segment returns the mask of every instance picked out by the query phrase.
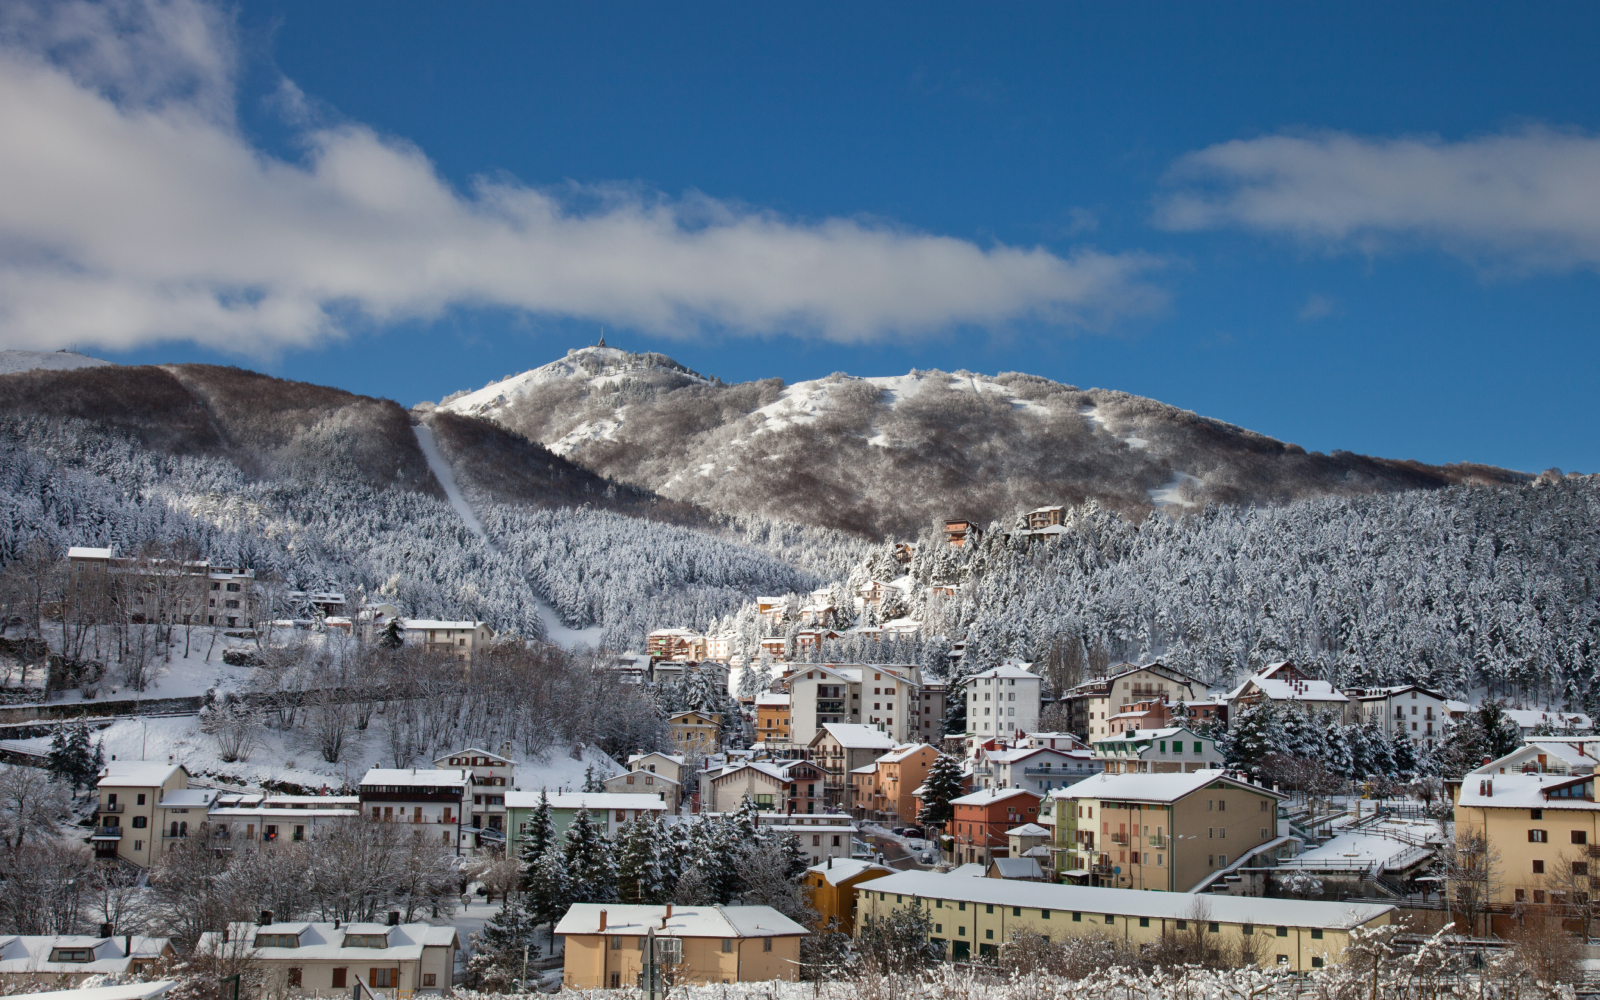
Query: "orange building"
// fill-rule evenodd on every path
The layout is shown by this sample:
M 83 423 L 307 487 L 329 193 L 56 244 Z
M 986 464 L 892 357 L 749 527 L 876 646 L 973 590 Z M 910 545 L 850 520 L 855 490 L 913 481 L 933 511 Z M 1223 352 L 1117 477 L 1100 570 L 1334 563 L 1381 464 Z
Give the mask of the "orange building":
M 958 863 L 975 863 L 987 865 L 991 858 L 1009 856 L 1008 830 L 1019 825 L 1038 822 L 1041 797 L 1020 787 L 999 789 L 985 789 L 951 800 L 954 816 L 946 831 L 954 838 L 952 860 Z
M 802 878 L 802 884 L 809 895 L 811 906 L 819 914 L 816 929 L 828 929 L 831 923 L 837 931 L 854 935 L 855 920 L 856 887 L 863 883 L 892 874 L 893 870 L 885 866 L 858 859 L 830 858 L 828 861 L 809 867 Z
M 860 816 L 909 824 L 917 822 L 921 803 L 912 793 L 923 784 L 929 768 L 938 755 L 938 749 L 926 744 L 904 744 L 877 758 L 871 766 L 858 769 L 853 774 L 853 803 Z
M 791 695 L 787 693 L 761 692 L 755 696 L 756 730 L 756 739 L 760 742 L 785 742 L 791 740 Z

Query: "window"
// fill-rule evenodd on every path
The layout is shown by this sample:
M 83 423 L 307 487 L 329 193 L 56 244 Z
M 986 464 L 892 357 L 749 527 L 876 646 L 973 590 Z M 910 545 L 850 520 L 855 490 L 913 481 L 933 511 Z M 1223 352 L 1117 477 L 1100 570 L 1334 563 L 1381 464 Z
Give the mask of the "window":
M 302 984 L 302 970 L 297 967 L 291 967 L 287 969 L 288 985 L 292 987 L 300 987 Z
M 1313 940 L 1321 940 L 1323 937 L 1323 928 L 1311 928 L 1310 935 Z
M 1586 844 L 1587 840 L 1586 831 L 1580 830 L 1573 830 L 1571 833 L 1571 842 L 1576 845 L 1581 845 Z
M 347 988 L 347 968 L 343 967 L 336 967 L 332 969 L 332 986 L 335 988 Z
M 1180 918 L 1175 921 L 1175 928 L 1181 931 L 1187 929 L 1187 920 Z
M 1082 915 L 1081 912 L 1074 912 L 1071 919 L 1075 922 L 1081 922 Z
M 1139 917 L 1139 926 L 1142 928 L 1146 928 L 1150 926 L 1149 919 L 1148 917 Z
M 724 953 L 732 953 L 734 950 L 734 940 L 725 938 L 721 942 L 721 951 Z
M 994 914 L 994 908 L 993 904 L 986 904 L 986 914 Z
M 146 804 L 146 795 L 143 793 L 138 793 L 136 800 L 136 804 L 142 806 Z
M 1104 914 L 1104 923 L 1108 925 L 1114 924 L 1115 919 L 1113 914 Z
M 437 984 L 437 977 L 435 973 L 425 973 L 422 975 L 423 987 L 435 987 Z
M 1047 909 L 1041 909 L 1040 913 L 1041 919 L 1050 919 L 1051 911 Z
M 148 818 L 144 816 L 134 816 L 131 821 L 131 825 L 133 828 L 140 829 L 146 828 L 148 824 Z
M 611 936 L 610 941 L 610 946 L 611 950 L 621 950 L 622 946 L 622 938 L 619 936 Z
M 1013 916 L 1020 917 L 1022 914 L 1022 909 L 1019 905 L 1018 907 L 1013 907 Z
M 1532 870 L 1533 874 L 1545 874 L 1544 860 L 1534 860 L 1532 863 Z
M 1571 863 L 1571 870 L 1573 875 L 1578 876 L 1587 877 L 1589 873 L 1588 861 L 1575 861 Z
M 1251 924 L 1243 924 L 1241 930 L 1242 935 L 1247 936 L 1253 935 L 1254 931 L 1254 926 Z
M 398 988 L 398 970 L 393 968 L 370 968 L 369 985 L 375 988 Z
M 1542 820 L 1542 809 L 1535 808 L 1537 809 L 1530 809 L 1530 819 L 1535 820 Z
M 1324 965 L 1324 959 L 1320 957 L 1313 957 L 1311 960 L 1311 964 L 1312 968 L 1322 968 Z
M 1209 922 L 1208 929 L 1208 933 L 1219 933 L 1220 929 L 1218 922 Z
M 985 929 L 985 935 L 986 939 L 992 940 L 994 936 L 994 933 L 992 929 Z
M 255 948 L 296 948 L 298 944 L 298 936 L 293 934 L 257 934 L 254 943 Z
M 1276 929 L 1276 937 L 1284 938 L 1288 936 L 1288 928 L 1284 926 L 1278 926 Z
M 773 940 L 770 936 L 763 938 L 763 952 L 771 952 L 773 949 Z
M 1528 841 L 1532 843 L 1544 843 L 1548 841 L 1548 835 L 1546 830 L 1540 829 L 1530 829 L 1528 832 Z
M 1524 889 L 1519 888 L 1514 890 L 1514 897 L 1515 901 L 1520 903 L 1526 901 L 1526 894 Z
M 65 963 L 87 963 L 93 961 L 93 950 L 88 948 L 53 948 L 51 952 L 50 961 Z

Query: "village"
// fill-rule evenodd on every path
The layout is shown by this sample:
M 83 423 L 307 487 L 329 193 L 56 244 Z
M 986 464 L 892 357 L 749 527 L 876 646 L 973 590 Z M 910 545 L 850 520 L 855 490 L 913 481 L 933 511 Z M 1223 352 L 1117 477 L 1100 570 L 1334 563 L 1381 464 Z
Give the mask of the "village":
M 345 909 L 342 919 L 310 920 L 305 912 L 239 913 L 197 935 L 108 916 L 95 933 L 20 934 L 0 943 L 0 988 L 97 985 L 144 979 L 196 955 L 227 956 L 284 991 L 317 994 L 364 988 L 382 997 L 472 989 L 621 989 L 646 975 L 643 937 L 672 940 L 671 977 L 682 984 L 800 979 L 841 949 L 867 949 L 911 899 L 923 914 L 909 932 L 929 961 L 998 964 L 1009 941 L 1113 934 L 1148 950 L 1204 921 L 1222 966 L 1307 975 L 1335 964 L 1356 937 L 1390 925 L 1477 942 L 1503 941 L 1530 923 L 1581 942 L 1591 919 L 1589 860 L 1600 836 L 1593 772 L 1600 744 L 1584 714 L 1470 705 L 1418 684 L 1340 689 L 1289 661 L 1270 663 L 1224 691 L 1159 662 L 1121 663 L 1060 691 L 1024 660 L 963 674 L 959 641 L 937 675 L 918 664 L 822 662 L 837 617 L 828 591 L 753 600 L 764 634 L 757 643 L 670 626 L 651 631 L 643 653 L 600 654 L 591 667 L 623 690 L 692 692 L 693 707 L 663 713 L 659 743 L 609 757 L 590 749 L 581 785 L 505 745 L 457 745 L 409 766 L 371 766 L 353 780 L 310 788 L 239 787 L 194 771 L 173 752 L 151 759 L 86 747 L 94 701 L 77 702 L 78 758 L 92 762 L 83 839 L 96 864 L 137 893 L 197 857 L 326 849 L 353 836 L 428 857 L 435 884 L 427 907 Z M 519 640 L 479 622 L 405 617 L 394 604 L 278 588 L 249 569 L 72 546 L 56 575 L 61 597 L 39 611 L 41 642 L 53 624 L 62 652 L 40 671 L 74 669 L 68 651 L 115 617 L 134 631 L 201 627 L 224 661 L 249 672 L 275 644 L 318 636 L 418 655 L 469 675 Z M 890 644 L 916 631 L 904 576 L 859 586 L 852 615 L 867 641 Z M 65 720 L 53 737 L 0 741 L 9 770 L 63 771 Z M 1292 733 L 1348 737 L 1344 766 L 1283 752 Z M 1457 776 L 1425 768 L 1471 731 L 1490 740 Z M 1023 530 L 1047 539 L 1060 526 L 1061 507 L 1030 511 Z M 981 528 L 952 519 L 945 544 L 969 545 Z M 719 874 L 706 866 L 706 852 L 739 859 Z

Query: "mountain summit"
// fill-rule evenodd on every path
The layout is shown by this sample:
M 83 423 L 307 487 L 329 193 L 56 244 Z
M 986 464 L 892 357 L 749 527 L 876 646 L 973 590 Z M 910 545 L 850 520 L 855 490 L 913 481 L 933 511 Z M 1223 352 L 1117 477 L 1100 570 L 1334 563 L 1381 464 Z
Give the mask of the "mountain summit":
M 881 536 L 915 534 L 940 517 L 963 517 L 987 523 L 1029 508 L 1091 500 L 1136 518 L 1155 508 L 1195 509 L 1207 503 L 1281 503 L 1308 496 L 1523 481 L 1522 474 L 1478 465 L 1436 466 L 1343 453 L 1317 454 L 1242 428 L 1128 393 L 1071 386 L 1029 375 L 914 370 L 903 376 L 861 378 L 840 373 L 790 385 L 776 378 L 731 385 L 701 375 L 663 355 L 589 346 L 541 367 L 444 400 L 440 410 L 491 420 L 595 472 L 677 499 L 731 512 L 756 514 Z

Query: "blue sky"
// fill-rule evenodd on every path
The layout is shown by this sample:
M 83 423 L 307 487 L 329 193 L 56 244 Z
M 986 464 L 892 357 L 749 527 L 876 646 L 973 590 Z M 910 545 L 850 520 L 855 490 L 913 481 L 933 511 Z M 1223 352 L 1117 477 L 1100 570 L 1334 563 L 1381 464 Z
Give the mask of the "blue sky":
M 1146 395 L 1319 450 L 1345 449 L 1394 457 L 1600 472 L 1591 398 L 1600 373 L 1600 105 L 1600 12 L 1591 5 L 1334 4 L 902 5 L 408 5 L 257 2 L 231 12 L 189 3 L 123 4 L 65 26 L 45 7 L 6 30 L 11 66 L 0 87 L 51 109 L 33 147 L 104 161 L 105 174 L 0 157 L 0 179 L 39 185 L 44 212 L 0 211 L 0 299 L 14 298 L 3 346 L 79 346 L 116 361 L 219 360 L 413 403 L 538 365 L 605 332 L 611 345 L 660 351 L 723 379 L 901 373 L 912 367 L 1023 372 Z M 85 191 L 122 193 L 102 209 Z

